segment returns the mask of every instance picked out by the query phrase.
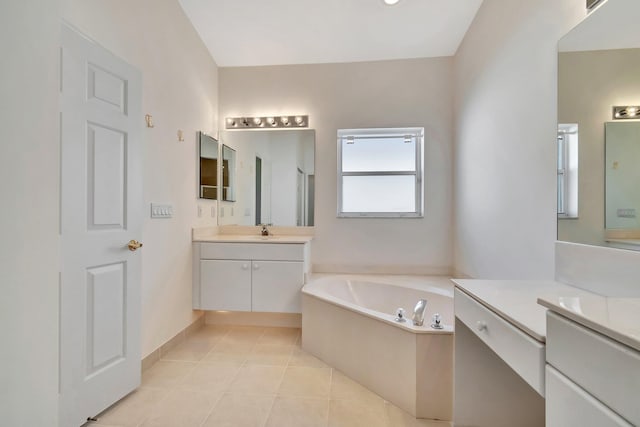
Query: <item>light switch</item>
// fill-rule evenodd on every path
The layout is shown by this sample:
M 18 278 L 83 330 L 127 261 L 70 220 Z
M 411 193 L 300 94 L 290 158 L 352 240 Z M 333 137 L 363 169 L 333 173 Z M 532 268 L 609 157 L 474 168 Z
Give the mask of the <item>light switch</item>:
M 151 203 L 151 218 L 171 218 L 173 214 L 173 209 L 172 205 L 164 204 L 157 204 Z
M 617 216 L 621 218 L 636 218 L 636 210 L 632 208 L 627 208 L 625 209 L 617 209 Z

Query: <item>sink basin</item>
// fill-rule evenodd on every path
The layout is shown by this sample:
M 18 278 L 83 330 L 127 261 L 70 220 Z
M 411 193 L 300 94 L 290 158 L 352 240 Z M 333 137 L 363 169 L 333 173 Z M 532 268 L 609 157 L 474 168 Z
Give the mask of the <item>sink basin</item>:
M 257 235 L 245 235 L 247 236 L 242 236 L 243 239 L 250 240 L 263 240 L 267 241 L 272 240 L 276 240 L 280 239 L 280 237 L 271 235 L 267 236 Z

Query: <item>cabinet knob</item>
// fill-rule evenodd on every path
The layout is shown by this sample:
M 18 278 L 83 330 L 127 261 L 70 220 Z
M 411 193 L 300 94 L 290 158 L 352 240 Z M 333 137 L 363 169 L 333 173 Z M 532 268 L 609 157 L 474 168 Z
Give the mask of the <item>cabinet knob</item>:
M 477 321 L 476 326 L 478 331 L 483 331 L 487 330 L 487 326 L 486 322 L 482 321 Z
M 248 264 L 244 263 L 246 264 L 242 264 L 242 268 L 243 270 L 247 270 L 248 268 Z
M 254 270 L 258 270 L 259 268 L 259 264 L 255 263 L 253 263 L 253 268 Z

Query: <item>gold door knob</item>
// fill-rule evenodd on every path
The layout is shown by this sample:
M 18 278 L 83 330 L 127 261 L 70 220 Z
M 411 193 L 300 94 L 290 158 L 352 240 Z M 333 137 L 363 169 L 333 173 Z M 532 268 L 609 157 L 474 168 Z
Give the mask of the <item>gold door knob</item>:
M 127 245 L 130 251 L 135 251 L 139 248 L 143 246 L 143 244 L 135 240 L 130 240 Z

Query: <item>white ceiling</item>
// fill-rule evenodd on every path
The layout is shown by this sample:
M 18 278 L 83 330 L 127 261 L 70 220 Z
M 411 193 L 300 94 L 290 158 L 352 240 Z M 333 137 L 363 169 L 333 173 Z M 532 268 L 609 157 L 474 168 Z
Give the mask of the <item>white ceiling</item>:
M 179 0 L 183 8 L 218 65 L 222 67 L 347 62 L 445 56 L 454 55 L 483 0 L 402 0 L 394 6 L 386 6 L 382 0 Z

